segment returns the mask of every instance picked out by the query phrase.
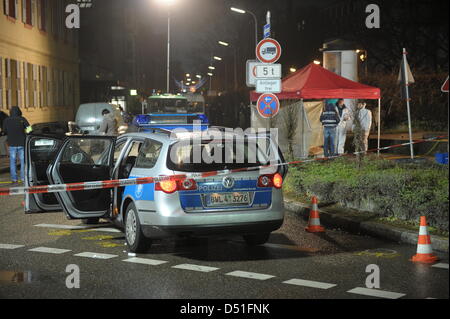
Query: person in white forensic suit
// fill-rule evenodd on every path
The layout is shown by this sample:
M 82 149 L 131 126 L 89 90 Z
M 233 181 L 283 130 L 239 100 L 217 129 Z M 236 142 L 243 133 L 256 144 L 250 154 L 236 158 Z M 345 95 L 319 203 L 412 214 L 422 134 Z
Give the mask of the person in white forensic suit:
M 368 139 L 370 132 L 370 131 L 372 124 L 372 113 L 370 110 L 366 109 L 366 103 L 358 103 L 357 105 L 358 111 L 355 113 L 358 115 L 356 115 L 359 120 L 361 124 L 361 136 L 363 144 L 363 149 L 366 153 L 367 152 L 368 148 Z M 355 125 L 353 125 L 353 132 L 355 129 Z
M 338 127 L 337 125 L 336 134 L 335 149 L 337 150 L 337 154 L 340 155 L 344 154 L 344 149 L 346 140 L 347 128 L 347 124 L 352 118 L 352 113 L 350 109 L 344 104 L 344 99 L 339 99 L 336 104 L 336 111 L 338 112 L 340 120 Z

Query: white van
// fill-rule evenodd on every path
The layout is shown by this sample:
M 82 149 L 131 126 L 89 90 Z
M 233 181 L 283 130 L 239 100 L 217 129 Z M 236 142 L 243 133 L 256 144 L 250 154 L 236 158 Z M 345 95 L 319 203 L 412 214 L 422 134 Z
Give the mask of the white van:
M 119 106 L 107 103 L 88 103 L 86 104 L 81 104 L 78 109 L 76 116 L 76 123 L 80 129 L 82 133 L 90 135 L 96 134 L 103 120 L 102 111 L 106 109 L 113 113 L 117 121 L 119 134 L 122 134 L 126 132 L 127 128 L 123 121 Z

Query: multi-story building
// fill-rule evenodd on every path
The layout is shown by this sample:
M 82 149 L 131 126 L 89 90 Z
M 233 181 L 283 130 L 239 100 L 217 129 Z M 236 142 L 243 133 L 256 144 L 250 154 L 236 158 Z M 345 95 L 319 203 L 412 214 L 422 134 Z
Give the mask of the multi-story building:
M 76 1 L 60 0 L 0 0 L 1 5 L 0 24 L 0 110 L 9 113 L 9 109 L 13 106 L 19 106 L 25 116 L 31 124 L 43 122 L 73 120 L 76 109 L 79 103 L 79 73 L 78 36 L 75 29 L 67 29 L 65 25 L 66 15 L 65 10 L 67 3 Z

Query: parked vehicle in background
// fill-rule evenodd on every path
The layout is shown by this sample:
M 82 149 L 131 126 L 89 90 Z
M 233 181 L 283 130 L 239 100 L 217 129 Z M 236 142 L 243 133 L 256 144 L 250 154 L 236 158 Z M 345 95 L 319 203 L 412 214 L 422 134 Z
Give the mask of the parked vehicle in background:
M 120 111 L 119 106 L 107 103 L 88 103 L 86 104 L 82 104 L 80 105 L 76 115 L 76 123 L 80 129 L 83 134 L 92 135 L 96 135 L 99 128 L 103 120 L 102 111 L 106 109 L 113 114 L 117 121 L 119 134 L 124 134 L 127 130 L 127 126 L 124 122 Z
M 191 96 L 189 97 L 181 95 L 166 94 L 156 95 L 148 97 L 148 108 L 145 113 L 161 114 L 160 113 L 166 114 L 181 113 L 199 113 L 204 114 L 204 101 L 202 96 L 200 100 L 200 98 Z

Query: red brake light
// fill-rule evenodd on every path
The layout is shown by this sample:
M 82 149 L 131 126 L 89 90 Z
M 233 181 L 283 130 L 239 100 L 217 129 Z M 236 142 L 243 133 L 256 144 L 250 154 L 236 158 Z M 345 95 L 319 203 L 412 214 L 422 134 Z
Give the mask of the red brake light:
M 162 191 L 169 194 L 174 192 L 177 191 L 178 186 L 176 181 L 170 180 L 166 180 L 168 181 L 162 181 L 155 184 L 155 190 L 158 191 Z
M 273 184 L 275 188 L 279 189 L 281 188 L 283 183 L 283 179 L 281 175 L 278 173 L 276 173 L 273 177 Z

